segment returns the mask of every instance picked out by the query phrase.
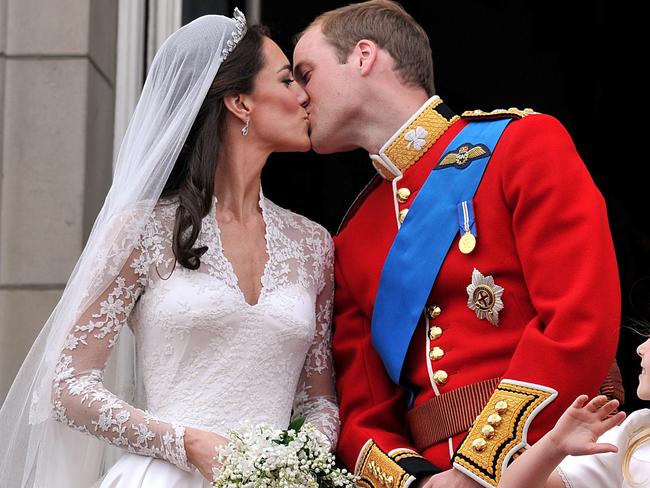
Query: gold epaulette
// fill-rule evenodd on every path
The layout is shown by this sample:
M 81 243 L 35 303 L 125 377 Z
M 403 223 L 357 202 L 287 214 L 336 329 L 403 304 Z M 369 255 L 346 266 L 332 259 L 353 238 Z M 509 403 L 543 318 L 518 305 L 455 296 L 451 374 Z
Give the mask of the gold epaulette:
M 398 461 L 411 457 L 421 457 L 416 453 L 403 449 L 397 450 L 390 455 L 381 450 L 373 440 L 369 439 L 362 449 L 356 466 L 355 473 L 360 478 L 356 483 L 357 487 L 370 488 L 405 488 L 415 481 L 415 477 L 411 475 L 401 467 Z
M 487 120 L 503 118 L 515 118 L 519 119 L 533 114 L 537 114 L 540 112 L 536 112 L 532 109 L 528 108 L 522 110 L 515 108 L 509 108 L 507 109 L 496 109 L 490 112 L 486 112 L 481 110 L 471 110 L 463 112 L 461 116 L 462 118 L 471 119 L 483 119 Z
M 454 467 L 472 478 L 485 487 L 497 487 L 503 471 L 522 449 L 527 446 L 527 431 L 534 417 L 558 395 L 554 389 L 540 385 L 511 380 L 502 380 L 484 409 L 479 415 L 452 460 Z

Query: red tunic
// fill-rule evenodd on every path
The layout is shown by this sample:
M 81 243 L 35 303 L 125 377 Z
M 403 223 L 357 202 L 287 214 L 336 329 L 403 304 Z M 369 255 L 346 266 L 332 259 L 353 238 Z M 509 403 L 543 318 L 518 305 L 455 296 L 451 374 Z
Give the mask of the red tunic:
M 442 313 L 429 324 L 422 318 L 412 340 L 403 371 L 403 378 L 416 389 L 414 406 L 463 386 L 494 378 L 517 380 L 556 389 L 559 396 L 534 417 L 526 439 L 531 444 L 552 427 L 561 414 L 579 394 L 596 394 L 616 354 L 620 316 L 620 294 L 617 267 L 607 219 L 605 203 L 578 154 L 569 134 L 555 118 L 537 113 L 510 122 L 498 143 L 474 199 L 478 243 L 471 254 L 461 254 L 456 237 L 431 291 L 428 304 L 439 306 Z M 392 182 L 383 180 L 370 191 L 336 238 L 336 299 L 333 343 L 342 425 L 338 454 L 348 466 L 360 469 L 359 458 L 370 438 L 386 455 L 397 449 L 416 450 L 406 428 L 407 393 L 390 380 L 372 344 L 370 329 L 373 307 L 384 261 L 398 230 Z M 428 175 L 454 137 L 468 122 L 462 119 L 452 124 L 419 161 L 405 171 L 396 188 L 409 188 L 411 195 L 398 209 L 409 208 Z M 475 268 L 505 289 L 498 326 L 481 319 L 469 308 L 467 290 Z M 468 432 L 440 441 L 419 454 L 441 469 L 449 469 L 451 456 Z M 427 327 L 435 325 L 443 329 L 440 337 L 427 341 Z M 432 375 L 437 371 L 446 371 L 448 378 L 445 384 L 436 385 Z M 441 359 L 431 359 L 428 352 L 436 346 Z M 396 479 L 386 486 L 407 486 Z M 436 229 L 431 228 L 430 239 L 436 240 Z M 413 266 L 428 265 L 413 258 Z M 404 451 L 394 451 L 392 460 Z M 375 486 L 366 479 L 365 486 Z

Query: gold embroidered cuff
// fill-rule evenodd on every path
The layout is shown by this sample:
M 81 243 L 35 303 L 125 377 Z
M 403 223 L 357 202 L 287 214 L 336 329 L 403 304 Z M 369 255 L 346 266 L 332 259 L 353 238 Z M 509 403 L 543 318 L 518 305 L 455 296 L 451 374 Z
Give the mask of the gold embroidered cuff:
M 527 432 L 530 424 L 536 415 L 557 396 L 557 391 L 541 385 L 504 379 L 500 383 L 484 409 L 479 415 L 452 460 L 454 467 L 472 478 L 485 487 L 493 487 L 497 485 L 503 471 L 518 452 L 527 445 Z
M 365 488 L 404 488 L 409 486 L 415 479 L 398 464 L 396 460 L 384 452 L 370 439 L 363 447 L 359 456 L 355 472 L 360 478 L 357 482 L 357 486 Z M 400 449 L 395 451 L 396 455 L 402 459 L 408 454 L 410 456 L 420 456 L 410 451 Z

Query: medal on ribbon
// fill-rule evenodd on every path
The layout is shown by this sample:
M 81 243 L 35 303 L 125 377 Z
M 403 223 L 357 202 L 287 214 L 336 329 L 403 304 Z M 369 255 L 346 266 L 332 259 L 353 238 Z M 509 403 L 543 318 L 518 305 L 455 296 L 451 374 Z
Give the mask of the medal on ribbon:
M 460 235 L 461 236 L 458 243 L 458 247 L 463 254 L 468 254 L 472 252 L 476 246 L 476 228 L 472 201 L 462 201 L 457 207 L 458 211 L 458 215 Z

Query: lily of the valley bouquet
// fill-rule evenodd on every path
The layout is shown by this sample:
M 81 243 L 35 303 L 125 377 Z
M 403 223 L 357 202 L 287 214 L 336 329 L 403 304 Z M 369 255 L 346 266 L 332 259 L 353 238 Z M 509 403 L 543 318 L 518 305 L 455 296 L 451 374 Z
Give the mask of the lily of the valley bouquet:
M 218 488 L 313 488 L 355 487 L 356 477 L 345 470 L 337 467 L 327 438 L 312 425 L 300 418 L 292 422 L 287 430 L 274 429 L 266 423 L 231 432 L 231 441 L 227 445 L 218 447 L 215 459 L 220 466 L 213 469 L 213 487 Z

